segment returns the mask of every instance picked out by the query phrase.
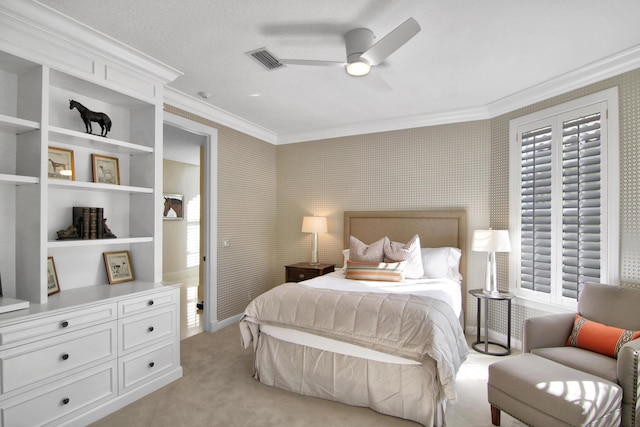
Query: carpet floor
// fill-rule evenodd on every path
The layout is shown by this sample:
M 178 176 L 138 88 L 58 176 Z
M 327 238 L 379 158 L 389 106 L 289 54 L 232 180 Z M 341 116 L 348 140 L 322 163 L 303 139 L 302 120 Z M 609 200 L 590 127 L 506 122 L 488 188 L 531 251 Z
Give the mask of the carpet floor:
M 354 407 L 326 400 L 298 395 L 261 384 L 252 378 L 253 350 L 241 348 L 238 325 L 232 325 L 214 333 L 202 333 L 181 341 L 181 362 L 184 371 L 181 379 L 94 423 L 94 427 L 152 426 L 157 427 L 192 426 L 223 427 L 265 426 L 308 427 L 351 426 L 418 426 L 414 422 L 380 414 L 367 408 Z M 470 356 L 460 369 L 457 378 L 458 402 L 447 406 L 447 426 L 452 427 L 465 427 L 469 426 L 492 427 L 486 389 L 487 366 L 502 357 L 484 355 L 470 349 Z M 501 425 L 505 427 L 524 426 L 503 412 Z

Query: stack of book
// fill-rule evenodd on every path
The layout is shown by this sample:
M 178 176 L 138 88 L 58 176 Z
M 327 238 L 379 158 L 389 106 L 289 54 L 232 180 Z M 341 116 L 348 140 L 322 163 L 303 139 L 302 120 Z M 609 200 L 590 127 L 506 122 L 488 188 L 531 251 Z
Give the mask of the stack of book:
M 104 217 L 103 208 L 93 207 L 73 207 L 73 224 L 78 228 L 78 232 L 81 239 L 100 239 L 104 238 Z

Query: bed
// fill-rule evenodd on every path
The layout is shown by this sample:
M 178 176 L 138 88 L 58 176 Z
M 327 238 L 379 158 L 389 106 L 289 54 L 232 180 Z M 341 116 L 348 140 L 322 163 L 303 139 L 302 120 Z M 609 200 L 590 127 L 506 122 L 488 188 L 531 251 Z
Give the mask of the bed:
M 244 347 L 253 346 L 255 354 L 254 377 L 264 384 L 298 393 L 337 401 L 351 405 L 368 407 L 378 412 L 415 421 L 426 426 L 446 426 L 445 412 L 446 404 L 456 400 L 455 375 L 469 353 L 462 329 L 465 288 L 463 278 L 405 279 L 400 282 L 381 280 L 372 281 L 347 279 L 355 262 L 349 262 L 349 271 L 338 269 L 333 273 L 298 283 L 285 283 L 252 300 L 239 323 Z M 344 248 L 353 247 L 353 237 L 360 242 L 377 242 L 386 237 L 393 242 L 408 242 L 419 236 L 420 248 L 433 248 L 439 252 L 444 249 L 460 247 L 457 270 L 466 273 L 466 212 L 459 210 L 449 211 L 420 211 L 344 212 Z M 421 249 L 423 255 L 429 253 L 429 249 Z

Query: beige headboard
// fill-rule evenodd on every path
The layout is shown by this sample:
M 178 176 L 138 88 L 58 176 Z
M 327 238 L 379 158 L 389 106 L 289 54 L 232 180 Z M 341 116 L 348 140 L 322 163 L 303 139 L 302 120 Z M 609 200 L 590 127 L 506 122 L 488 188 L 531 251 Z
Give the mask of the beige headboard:
M 386 236 L 394 241 L 407 242 L 416 234 L 420 236 L 421 247 L 455 247 L 461 249 L 460 271 L 463 276 L 462 289 L 462 305 L 463 313 L 466 306 L 466 298 L 467 250 L 466 240 L 467 236 L 467 226 L 466 211 L 462 210 L 428 211 L 344 211 L 344 248 L 349 248 L 349 236 L 352 235 L 367 244 L 374 242 Z

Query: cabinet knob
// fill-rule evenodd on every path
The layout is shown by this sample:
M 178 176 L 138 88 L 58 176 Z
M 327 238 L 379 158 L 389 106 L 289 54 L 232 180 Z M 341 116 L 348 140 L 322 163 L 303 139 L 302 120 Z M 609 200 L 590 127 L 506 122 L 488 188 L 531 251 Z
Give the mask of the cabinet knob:
M 149 368 L 153 368 L 155 364 L 154 362 L 151 362 L 148 364 Z
M 152 332 L 154 331 L 154 327 L 152 326 L 151 325 L 148 329 L 148 332 Z
M 69 354 L 65 353 L 66 354 L 62 354 L 61 359 L 64 361 L 68 360 L 69 356 Z
M 148 302 L 148 306 L 152 306 L 154 303 L 154 301 L 153 300 L 149 300 Z
M 60 325 L 63 329 L 64 328 L 68 327 L 69 323 L 68 321 L 64 321 L 60 323 Z
M 63 405 L 67 405 L 70 401 L 71 400 L 67 397 L 63 398 L 61 402 Z
M 306 276 L 302 273 L 300 273 L 298 277 L 300 278 L 298 279 L 304 279 L 305 277 Z

